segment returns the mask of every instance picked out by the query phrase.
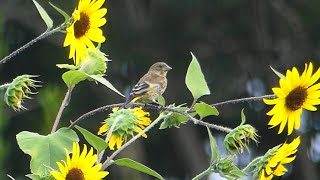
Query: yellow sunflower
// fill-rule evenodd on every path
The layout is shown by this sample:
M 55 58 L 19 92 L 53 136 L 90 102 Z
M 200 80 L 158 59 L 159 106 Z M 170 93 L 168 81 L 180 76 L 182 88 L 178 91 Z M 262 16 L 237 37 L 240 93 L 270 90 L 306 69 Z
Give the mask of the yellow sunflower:
M 85 144 L 82 152 L 80 155 L 80 148 L 78 143 L 74 142 L 73 144 L 72 157 L 70 157 L 67 150 L 66 151 L 66 161 L 58 162 L 57 163 L 60 172 L 54 171 L 50 172 L 53 177 L 57 180 L 98 180 L 103 178 L 109 174 L 109 172 L 105 171 L 100 171 L 102 166 L 101 162 L 100 164 L 95 164 L 97 160 L 97 155 L 93 154 L 93 150 L 92 147 L 88 153 L 87 152 L 87 148 Z
M 288 123 L 288 136 L 292 133 L 293 129 L 300 129 L 300 119 L 303 109 L 311 111 L 316 111 L 317 109 L 314 105 L 320 105 L 320 83 L 315 84 L 320 77 L 320 67 L 313 75 L 313 67 L 312 63 L 309 63 L 309 67 L 306 63 L 304 71 L 300 76 L 296 67 L 293 67 L 292 70 L 287 70 L 285 79 L 280 79 L 279 81 L 280 87 L 272 88 L 272 90 L 277 97 L 274 99 L 263 99 L 266 104 L 271 105 L 276 105 L 266 114 L 272 117 L 268 124 L 272 128 L 281 124 L 278 132 L 279 135 L 283 131 L 286 124 Z
M 286 164 L 290 163 L 295 159 L 296 155 L 297 149 L 300 143 L 300 137 L 299 137 L 295 139 L 289 144 L 283 144 L 282 146 L 275 150 L 275 151 L 271 156 L 267 153 L 265 155 L 269 157 L 260 171 L 259 180 L 270 180 L 275 176 L 280 176 L 284 175 L 287 171 L 287 170 L 284 166 L 284 164 Z
M 67 33 L 64 43 L 64 47 L 70 46 L 69 60 L 71 57 L 75 62 L 76 66 L 77 65 L 82 62 L 88 54 L 87 48 L 94 50 L 96 49 L 92 41 L 99 43 L 103 43 L 106 39 L 103 35 L 103 31 L 99 28 L 105 24 L 106 24 L 106 18 L 104 18 L 107 12 L 107 8 L 101 8 L 105 1 L 106 0 L 80 0 L 77 8 L 72 15 L 74 22 L 66 29 Z
M 118 150 L 126 140 L 128 135 L 134 136 L 134 133 L 138 133 L 142 132 L 144 128 L 150 124 L 151 122 L 150 117 L 149 119 L 150 114 L 142 109 L 142 107 L 134 107 L 136 108 L 128 109 L 122 109 L 114 108 L 112 113 L 109 116 L 103 123 L 98 132 L 98 135 L 107 135 L 109 130 L 114 122 L 117 123 L 115 127 L 109 140 L 109 146 L 110 150 L 114 150 L 114 148 L 115 144 Z M 147 138 L 147 134 L 141 135 L 145 138 Z

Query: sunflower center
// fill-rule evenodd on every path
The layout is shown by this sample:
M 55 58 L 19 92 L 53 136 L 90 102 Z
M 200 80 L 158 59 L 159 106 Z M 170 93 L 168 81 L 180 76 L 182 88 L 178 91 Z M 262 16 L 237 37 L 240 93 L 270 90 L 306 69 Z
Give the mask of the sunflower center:
M 73 168 L 70 170 L 69 171 L 65 179 L 68 180 L 83 180 L 85 179 L 84 176 L 83 172 L 79 169 L 77 168 Z
M 83 13 L 80 13 L 80 18 L 79 20 L 75 22 L 74 27 L 74 34 L 76 38 L 79 38 L 86 34 L 90 27 L 90 20 L 87 14 Z
M 301 87 L 297 87 L 289 93 L 285 100 L 286 100 L 286 107 L 290 110 L 294 111 L 300 109 L 305 101 L 307 97 L 307 93 L 305 88 Z

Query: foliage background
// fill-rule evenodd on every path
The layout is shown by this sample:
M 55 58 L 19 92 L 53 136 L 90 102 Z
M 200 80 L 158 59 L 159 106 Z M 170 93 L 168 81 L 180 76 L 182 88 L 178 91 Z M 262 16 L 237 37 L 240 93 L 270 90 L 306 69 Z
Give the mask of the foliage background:
M 155 61 L 165 61 L 174 69 L 168 73 L 169 82 L 168 88 L 164 95 L 168 103 L 192 103 L 192 97 L 184 83 L 185 74 L 191 58 L 190 50 L 197 56 L 213 95 L 201 99 L 209 103 L 244 97 L 261 95 L 271 93 L 271 87 L 278 85 L 278 79 L 270 69 L 269 65 L 282 72 L 293 66 L 298 66 L 301 72 L 305 62 L 313 61 L 315 67 L 319 67 L 320 40 L 319 1 L 313 0 L 268 0 L 264 1 L 248 0 L 177 0 L 173 1 L 167 0 L 158 1 L 152 0 L 108 0 L 104 6 L 108 8 L 107 17 L 108 21 L 104 29 L 107 40 L 101 49 L 114 61 L 108 64 L 107 78 L 123 93 L 127 93 L 130 89 Z M 0 101 L 0 179 L 5 179 L 6 173 L 18 178 L 25 179 L 23 175 L 29 173 L 28 165 L 30 158 L 18 148 L 15 137 L 18 132 L 26 130 L 45 134 L 49 133 L 54 119 L 67 88 L 61 79 L 62 70 L 55 67 L 55 63 L 73 63 L 67 59 L 68 49 L 62 47 L 64 34 L 56 34 L 37 43 L 8 62 L 0 66 L 0 84 L 8 82 L 18 75 L 25 74 L 39 74 L 44 87 L 40 89 L 38 95 L 26 102 L 27 111 L 15 112 Z M 209 159 L 209 147 L 206 129 L 189 123 L 178 129 L 152 130 L 146 140 L 140 140 L 121 154 L 121 156 L 128 156 L 149 166 L 170 180 L 190 179 L 207 167 Z M 1 0 L 0 13 L 0 58 L 21 46 L 45 30 L 45 26 L 31 0 Z M 270 108 L 260 102 L 230 105 L 218 107 L 221 116 L 204 119 L 208 122 L 235 127 L 240 123 L 240 110 L 244 107 L 248 123 L 254 124 L 261 136 L 259 146 L 251 145 L 251 154 L 245 153 L 239 162 L 242 167 L 250 158 L 263 154 L 270 148 L 286 140 L 286 135 L 277 135 L 277 128 L 268 130 L 267 125 L 269 118 L 265 114 Z M 296 179 L 315 180 L 320 179 L 320 113 L 304 113 L 302 120 L 304 122 L 300 132 L 304 133 L 297 157 L 288 173 L 283 179 Z M 62 116 L 65 124 L 92 109 L 108 104 L 123 102 L 124 99 L 100 85 L 90 82 L 83 82 L 75 89 L 70 104 Z M 150 177 L 129 169 L 111 167 L 108 179 L 151 179 Z M 101 113 L 80 124 L 93 132 L 97 132 L 101 120 L 105 118 L 108 113 Z M 69 1 L 53 0 L 52 2 L 71 14 L 78 1 Z M 40 2 L 49 12 L 56 25 L 64 20 L 43 0 Z M 224 134 L 213 131 L 218 143 L 223 140 Z M 216 175 L 211 175 L 209 179 L 221 179 Z

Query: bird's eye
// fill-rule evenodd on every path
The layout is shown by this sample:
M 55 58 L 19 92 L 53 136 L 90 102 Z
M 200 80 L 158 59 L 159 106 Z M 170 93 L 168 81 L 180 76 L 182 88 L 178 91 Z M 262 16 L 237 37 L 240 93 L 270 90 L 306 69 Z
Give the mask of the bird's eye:
M 159 68 L 163 68 L 163 66 L 161 65 L 159 65 Z

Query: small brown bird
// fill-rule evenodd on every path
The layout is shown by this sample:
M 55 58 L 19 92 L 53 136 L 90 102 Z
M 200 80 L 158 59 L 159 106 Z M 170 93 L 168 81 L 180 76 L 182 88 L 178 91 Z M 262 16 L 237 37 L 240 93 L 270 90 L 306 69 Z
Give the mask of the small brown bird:
M 163 62 L 157 62 L 151 66 L 149 70 L 138 82 L 133 88 L 126 101 L 123 106 L 124 107 L 131 102 L 137 102 L 146 103 L 157 102 L 158 97 L 162 95 L 166 89 L 167 85 L 167 80 L 166 76 L 169 70 L 173 69 L 165 63 Z

